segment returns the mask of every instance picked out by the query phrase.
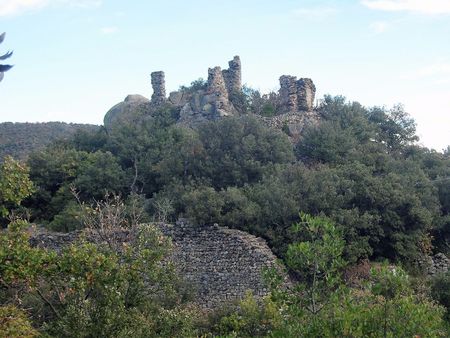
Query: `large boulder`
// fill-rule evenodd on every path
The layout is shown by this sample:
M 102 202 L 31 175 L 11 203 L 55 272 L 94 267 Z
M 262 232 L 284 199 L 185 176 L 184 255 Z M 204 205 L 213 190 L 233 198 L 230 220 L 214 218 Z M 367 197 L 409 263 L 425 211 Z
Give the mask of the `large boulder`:
M 123 102 L 121 102 L 112 107 L 106 114 L 104 118 L 104 124 L 105 128 L 110 129 L 113 125 L 117 123 L 130 121 L 130 119 L 141 111 L 150 101 L 150 100 L 141 95 L 136 94 L 134 95 L 128 95 Z

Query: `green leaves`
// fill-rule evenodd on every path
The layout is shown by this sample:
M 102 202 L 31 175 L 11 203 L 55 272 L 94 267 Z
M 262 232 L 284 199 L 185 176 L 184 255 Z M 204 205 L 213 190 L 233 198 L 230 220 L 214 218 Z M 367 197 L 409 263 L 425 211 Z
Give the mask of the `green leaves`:
M 34 187 L 29 178 L 29 169 L 25 166 L 11 157 L 10 156 L 6 156 L 0 168 L 0 216 L 5 216 L 9 214 L 8 207 L 9 205 L 16 206 L 20 205 L 21 201 L 32 194 L 34 191 Z

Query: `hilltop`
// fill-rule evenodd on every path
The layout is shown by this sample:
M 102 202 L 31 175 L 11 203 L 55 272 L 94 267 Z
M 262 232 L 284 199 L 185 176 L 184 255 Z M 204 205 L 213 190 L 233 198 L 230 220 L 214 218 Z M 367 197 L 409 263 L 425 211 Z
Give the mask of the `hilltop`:
M 66 140 L 72 137 L 77 130 L 92 131 L 96 131 L 99 127 L 94 125 L 57 122 L 31 123 L 19 123 L 5 122 L 0 124 L 0 160 L 9 155 L 25 161 L 30 153 L 44 149 L 48 145 L 57 140 Z

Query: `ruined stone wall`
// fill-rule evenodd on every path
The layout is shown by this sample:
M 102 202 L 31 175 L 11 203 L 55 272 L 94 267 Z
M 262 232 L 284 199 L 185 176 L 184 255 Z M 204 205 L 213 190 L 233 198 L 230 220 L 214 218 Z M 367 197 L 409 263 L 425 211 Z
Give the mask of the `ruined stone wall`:
M 279 78 L 280 84 L 279 99 L 281 110 L 285 112 L 310 111 L 313 109 L 316 89 L 312 80 L 308 78 L 302 78 L 298 80 L 295 76 L 284 75 Z
M 157 71 L 151 73 L 151 82 L 153 90 L 153 93 L 151 98 L 151 102 L 156 105 L 158 105 L 165 102 L 166 100 L 165 78 L 165 75 L 163 71 Z
M 306 111 L 301 114 L 297 112 L 288 112 L 278 115 L 271 117 L 264 117 L 259 115 L 255 115 L 255 117 L 260 119 L 267 125 L 273 128 L 281 130 L 286 133 L 289 137 L 290 141 L 295 144 L 300 140 L 304 130 L 310 126 L 314 126 L 318 125 L 320 121 L 319 116 L 314 112 L 310 111 Z
M 262 278 L 263 267 L 277 266 L 276 258 L 264 240 L 244 232 L 217 226 L 209 227 L 195 227 L 179 220 L 176 225 L 158 224 L 164 235 L 171 237 L 174 245 L 172 255 L 168 259 L 172 260 L 177 270 L 194 292 L 194 301 L 204 308 L 211 308 L 230 301 L 242 298 L 249 289 L 255 296 L 260 297 L 268 293 Z M 66 234 L 49 232 L 41 229 L 32 233 L 31 240 L 32 245 L 44 247 L 58 251 L 64 246 L 76 240 L 82 232 L 78 231 Z M 130 231 L 124 230 L 114 234 L 114 238 L 120 243 L 130 241 L 133 235 Z M 93 237 L 89 235 L 89 241 Z
M 427 256 L 425 257 L 419 262 L 422 267 L 428 275 L 432 276 L 444 273 L 447 273 L 450 269 L 450 258 L 445 255 L 446 254 L 440 253 L 435 254 L 437 255 L 431 256 Z
M 315 96 L 316 88 L 312 80 L 308 78 L 302 78 L 297 81 L 297 100 L 298 110 L 305 111 L 311 111 L 314 106 L 314 100 Z
M 251 290 L 255 296 L 263 296 L 268 293 L 262 277 L 264 267 L 276 267 L 276 258 L 264 240 L 241 231 L 217 226 L 210 227 L 196 228 L 179 221 L 175 226 L 165 226 L 161 231 L 173 239 L 174 247 L 173 257 L 177 267 L 187 282 L 193 286 L 198 302 L 208 308 L 215 306 L 228 301 L 242 298 L 247 290 Z
M 283 110 L 290 112 L 297 112 L 297 88 L 296 83 L 297 79 L 293 76 L 284 75 L 279 78 L 280 85 L 279 96 L 280 105 Z
M 208 70 L 207 89 L 207 93 L 213 94 L 217 94 L 219 96 L 228 96 L 228 91 L 227 93 L 225 82 L 222 73 L 221 69 L 218 65 L 217 67 L 209 68 Z
M 242 89 L 241 61 L 239 56 L 234 56 L 233 60 L 229 61 L 229 68 L 222 71 L 223 76 L 228 93 L 231 94 L 236 92 L 240 92 Z

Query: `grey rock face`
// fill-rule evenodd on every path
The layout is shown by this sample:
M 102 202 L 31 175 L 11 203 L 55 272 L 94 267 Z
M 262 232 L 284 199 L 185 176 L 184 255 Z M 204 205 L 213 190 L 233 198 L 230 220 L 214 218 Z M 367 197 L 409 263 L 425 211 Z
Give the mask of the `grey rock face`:
M 280 83 L 279 98 L 281 109 L 286 112 L 309 111 L 313 110 L 316 89 L 314 84 L 312 80 L 308 78 L 301 78 L 298 82 L 296 77 L 287 75 L 280 76 Z
M 157 71 L 151 73 L 151 82 L 153 90 L 153 93 L 151 99 L 152 104 L 158 105 L 164 103 L 166 100 L 165 78 L 165 75 L 163 71 Z
M 438 253 L 433 256 L 426 256 L 419 260 L 419 264 L 428 275 L 433 276 L 439 274 L 448 272 L 450 269 L 450 259 L 444 253 Z
M 113 124 L 120 122 L 125 122 L 132 118 L 137 111 L 144 105 L 150 101 L 146 98 L 140 95 L 134 94 L 136 95 L 128 95 L 123 102 L 121 102 L 112 107 L 106 114 L 104 118 L 104 125 L 107 129 L 111 128 Z

